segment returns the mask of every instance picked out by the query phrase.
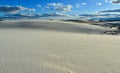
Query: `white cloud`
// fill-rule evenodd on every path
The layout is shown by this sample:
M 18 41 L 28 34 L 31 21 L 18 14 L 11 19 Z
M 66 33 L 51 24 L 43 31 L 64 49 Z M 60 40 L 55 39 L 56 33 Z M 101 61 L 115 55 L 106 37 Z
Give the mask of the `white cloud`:
M 76 4 L 76 7 L 79 8 L 85 6 L 87 4 L 84 2 L 82 3 Z
M 84 2 L 82 3 L 80 4 L 82 5 L 86 5 L 86 3 Z
M 47 5 L 49 6 L 58 7 L 63 5 L 63 3 L 48 3 Z
M 40 8 L 43 6 L 39 4 L 39 5 L 36 6 Z
M 107 0 L 105 0 L 105 2 L 110 2 Z
M 52 9 L 48 6 L 45 6 L 45 9 L 50 9 L 48 10 Z
M 62 3 L 48 3 L 46 7 L 50 9 L 52 9 L 58 11 L 62 11 L 67 12 L 71 11 L 73 6 L 71 5 L 65 5 Z
M 64 11 L 68 12 L 71 11 L 72 7 L 72 5 L 68 5 L 64 6 L 56 7 L 55 9 L 59 11 Z
M 0 5 L 0 12 L 11 13 L 16 13 L 20 11 L 35 11 L 35 9 L 28 8 L 21 6 L 16 6 L 4 5 Z
M 97 5 L 100 6 L 103 4 L 101 3 L 96 2 Z
M 76 4 L 76 7 L 79 8 L 82 6 L 80 4 Z

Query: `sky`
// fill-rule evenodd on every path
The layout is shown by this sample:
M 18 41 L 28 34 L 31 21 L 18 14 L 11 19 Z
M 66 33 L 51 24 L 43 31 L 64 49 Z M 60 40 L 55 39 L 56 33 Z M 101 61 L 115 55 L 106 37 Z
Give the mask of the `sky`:
M 41 14 L 52 13 L 50 14 L 55 13 L 59 13 L 60 15 L 64 14 L 62 15 L 74 15 L 89 14 L 101 13 L 105 13 L 120 14 L 120 0 L 0 0 L 0 16 L 3 16 L 7 14 L 7 15 L 10 14 L 15 14 L 13 15 L 18 14 Z

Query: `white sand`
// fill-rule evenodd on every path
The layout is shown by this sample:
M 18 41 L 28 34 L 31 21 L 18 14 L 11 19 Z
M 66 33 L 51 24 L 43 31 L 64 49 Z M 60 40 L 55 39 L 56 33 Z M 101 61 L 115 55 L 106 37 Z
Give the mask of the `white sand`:
M 40 28 L 24 26 L 20 27 L 15 27 L 15 25 L 18 25 L 22 23 L 20 22 L 3 22 L 1 23 L 0 34 L 0 73 L 120 73 L 120 45 L 120 38 L 119 36 L 105 35 L 101 35 L 89 34 L 91 35 L 83 34 L 79 33 L 78 31 L 74 29 L 74 31 L 70 29 L 73 25 L 76 29 L 76 26 L 80 28 L 84 28 L 85 32 L 89 32 L 88 29 L 89 28 L 97 30 L 98 29 L 100 30 L 105 28 L 94 26 L 87 27 L 90 25 L 79 25 L 71 23 L 72 25 L 69 26 L 70 23 L 56 22 L 47 22 L 44 21 L 40 22 L 29 23 L 30 25 L 35 24 L 37 24 L 35 26 L 44 24 L 45 26 L 49 26 L 49 29 L 45 27 L 38 27 Z M 8 26 L 8 24 L 13 25 L 12 27 Z M 66 29 L 62 26 L 64 26 L 68 29 Z M 56 30 L 52 29 L 56 27 Z M 63 27 L 64 29 L 66 30 L 62 31 Z M 61 24 L 65 24 L 66 25 L 59 25 Z M 5 26 L 3 26 L 4 23 Z

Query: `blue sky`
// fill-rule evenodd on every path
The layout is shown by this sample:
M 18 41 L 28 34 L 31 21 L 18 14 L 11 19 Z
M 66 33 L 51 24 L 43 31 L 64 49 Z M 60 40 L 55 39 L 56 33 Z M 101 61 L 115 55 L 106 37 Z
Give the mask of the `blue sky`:
M 87 14 L 96 13 L 100 11 L 111 10 L 120 9 L 120 0 L 0 0 L 0 15 L 12 13 L 12 14 L 15 13 L 31 13 L 42 14 L 46 13 L 57 12 L 67 14 L 74 14 L 78 15 L 83 14 Z M 16 11 L 14 7 L 18 8 Z M 119 12 L 120 11 L 116 12 L 119 13 Z M 10 8 L 7 8 L 8 7 Z

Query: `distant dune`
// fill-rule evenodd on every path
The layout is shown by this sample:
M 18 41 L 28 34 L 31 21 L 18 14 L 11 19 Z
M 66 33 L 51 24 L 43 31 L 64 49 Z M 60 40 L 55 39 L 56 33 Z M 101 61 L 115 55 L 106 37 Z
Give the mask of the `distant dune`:
M 115 36 L 111 35 L 87 34 L 85 33 L 98 33 L 101 31 L 106 30 L 108 29 L 103 28 L 103 27 L 91 25 L 83 23 L 73 23 L 69 22 L 53 21 L 30 21 L 24 20 L 26 21 L 4 21 L 0 22 L 0 73 L 120 73 L 120 57 L 119 59 L 120 51 L 120 39 L 119 35 Z
M 89 23 L 77 23 L 71 22 L 57 21 L 46 21 L 48 20 L 44 21 L 46 20 L 42 21 L 44 20 L 40 21 L 37 20 L 29 21 L 25 20 L 27 21 L 6 21 L 0 22 L 0 28 L 16 28 L 31 29 L 35 29 L 48 30 L 59 31 L 68 32 L 83 33 L 100 33 L 100 31 L 108 30 L 106 28 L 98 26 L 87 24 Z

